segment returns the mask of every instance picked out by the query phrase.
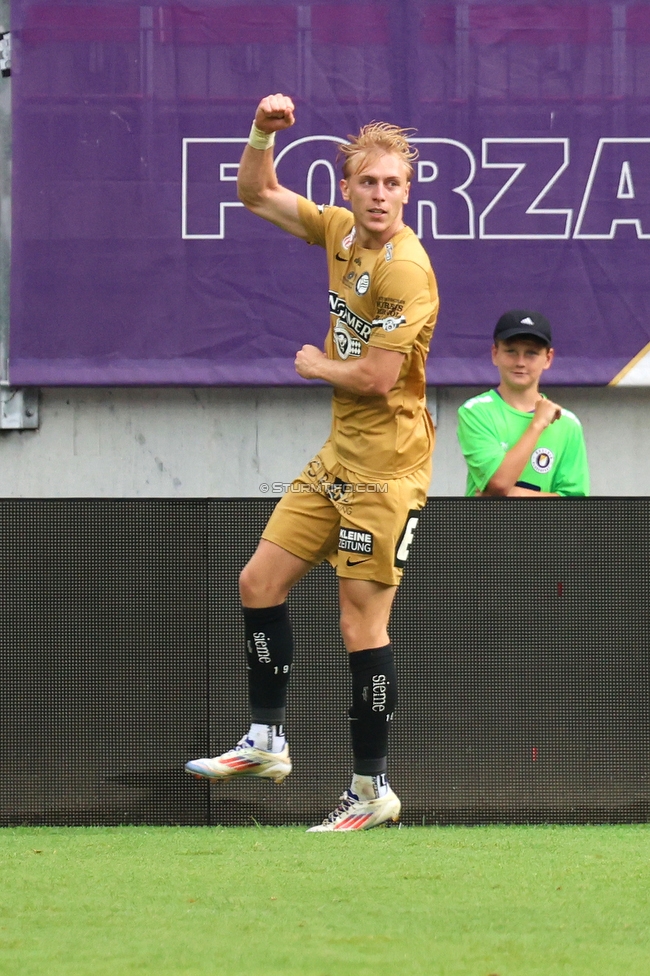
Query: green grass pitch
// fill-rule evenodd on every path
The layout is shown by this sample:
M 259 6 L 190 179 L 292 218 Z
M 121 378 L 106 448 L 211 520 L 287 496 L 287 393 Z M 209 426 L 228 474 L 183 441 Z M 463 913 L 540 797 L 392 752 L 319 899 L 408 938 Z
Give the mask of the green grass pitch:
M 11 976 L 301 976 L 628 976 L 650 975 L 650 828 L 643 825 L 596 827 L 518 827 L 381 829 L 363 833 L 309 835 L 301 828 L 19 828 L 0 830 L 0 974 Z

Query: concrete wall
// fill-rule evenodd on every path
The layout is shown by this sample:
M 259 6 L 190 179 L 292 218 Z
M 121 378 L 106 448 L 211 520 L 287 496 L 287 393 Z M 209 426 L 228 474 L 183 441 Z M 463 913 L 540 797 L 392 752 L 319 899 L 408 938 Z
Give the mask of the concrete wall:
M 323 387 L 258 389 L 198 388 L 43 389 L 38 431 L 2 431 L 0 435 L 0 497 L 246 497 L 266 494 L 259 486 L 290 481 L 326 438 L 329 428 L 329 390 Z M 628 389 L 588 388 L 546 389 L 549 396 L 578 414 L 584 425 L 591 470 L 593 495 L 650 495 L 650 388 Z M 472 388 L 430 389 L 430 407 L 439 427 L 430 495 L 461 495 L 464 487 L 464 465 L 455 439 L 456 407 L 477 390 Z

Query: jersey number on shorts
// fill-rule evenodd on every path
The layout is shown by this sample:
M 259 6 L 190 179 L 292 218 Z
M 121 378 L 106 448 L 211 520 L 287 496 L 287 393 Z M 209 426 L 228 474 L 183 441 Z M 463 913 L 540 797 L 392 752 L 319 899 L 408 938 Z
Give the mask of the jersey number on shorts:
M 420 514 L 419 510 L 412 510 L 409 513 L 403 530 L 396 546 L 395 559 L 395 566 L 402 568 L 404 567 L 408 558 L 411 546 L 418 523 Z

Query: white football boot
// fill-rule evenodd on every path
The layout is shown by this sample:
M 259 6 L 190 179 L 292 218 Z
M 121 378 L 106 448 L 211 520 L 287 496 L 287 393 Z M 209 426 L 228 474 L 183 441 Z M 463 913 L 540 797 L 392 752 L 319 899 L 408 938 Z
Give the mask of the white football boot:
M 267 751 L 254 747 L 251 739 L 244 738 L 234 748 L 219 756 L 212 758 L 203 758 L 188 762 L 185 766 L 185 771 L 199 778 L 226 781 L 236 777 L 246 776 L 269 779 L 278 784 L 282 782 L 291 772 L 292 766 L 287 745 L 278 753 Z
M 387 793 L 379 798 L 367 799 L 362 799 L 347 788 L 340 798 L 337 808 L 320 824 L 308 829 L 308 832 L 337 831 L 366 830 L 390 822 L 396 822 L 399 818 L 402 803 L 389 786 Z

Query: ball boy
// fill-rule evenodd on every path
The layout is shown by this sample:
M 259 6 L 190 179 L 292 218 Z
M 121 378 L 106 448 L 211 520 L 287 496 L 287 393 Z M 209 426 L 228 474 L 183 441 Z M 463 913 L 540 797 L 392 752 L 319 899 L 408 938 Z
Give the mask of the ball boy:
M 499 373 L 500 381 L 497 387 L 466 401 L 458 410 L 458 437 L 468 470 L 466 496 L 544 497 L 553 496 L 586 496 L 589 492 L 589 475 L 582 427 L 577 417 L 540 393 L 539 386 L 542 375 L 552 364 L 554 352 L 552 346 L 550 325 L 545 317 L 536 312 L 525 310 L 512 310 L 502 315 L 495 326 L 492 360 Z

